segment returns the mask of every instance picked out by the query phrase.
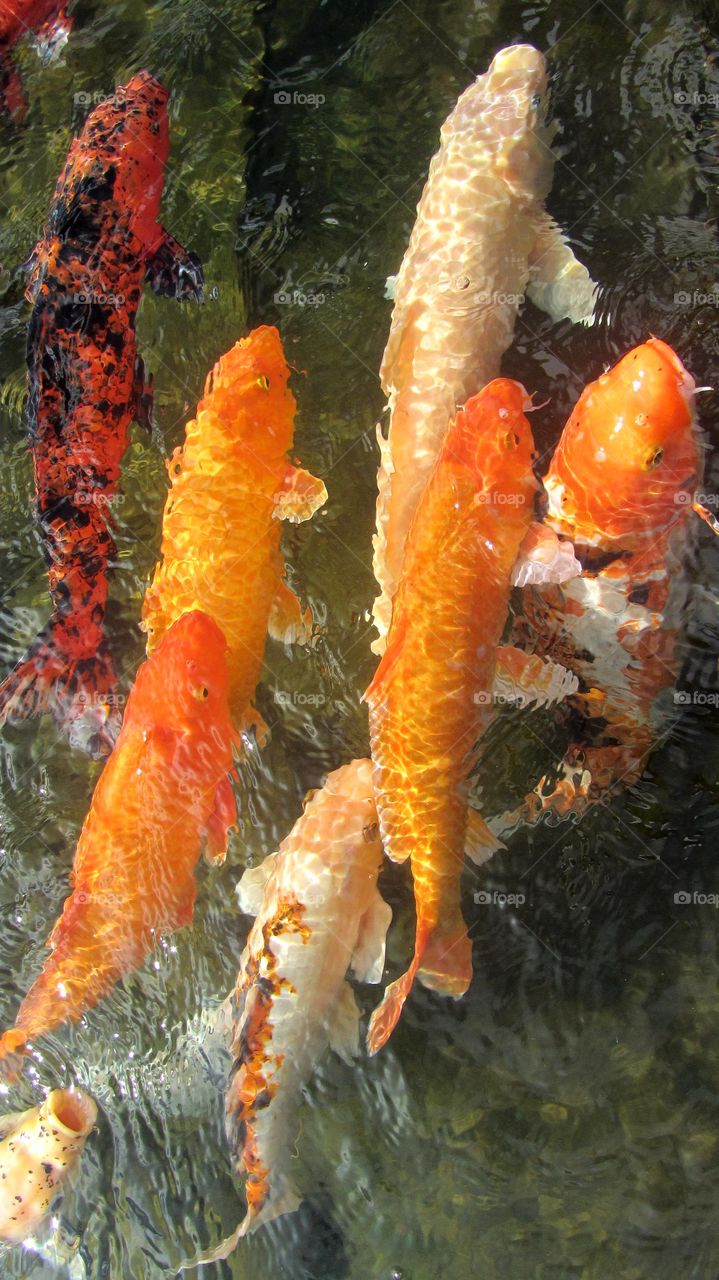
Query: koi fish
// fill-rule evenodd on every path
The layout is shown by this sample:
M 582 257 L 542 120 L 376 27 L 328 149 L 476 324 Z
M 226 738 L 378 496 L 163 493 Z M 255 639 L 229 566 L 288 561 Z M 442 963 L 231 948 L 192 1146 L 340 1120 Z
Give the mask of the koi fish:
M 377 890 L 377 878 L 382 858 L 370 760 L 356 760 L 330 774 L 323 788 L 310 794 L 304 812 L 277 851 L 256 868 L 246 871 L 238 887 L 241 910 L 256 916 L 242 957 L 235 991 L 232 996 L 234 1065 L 226 1097 L 226 1127 L 235 1171 L 244 1177 L 248 1212 L 234 1233 L 214 1249 L 182 1265 L 181 1270 L 228 1257 L 243 1236 L 279 1216 L 294 1211 L 301 1202 L 290 1171 L 302 1089 L 327 1045 L 348 1058 L 359 1053 L 358 1008 L 346 975 L 349 968 L 359 981 L 380 982 L 384 965 L 385 939 L 392 912 Z
M 67 16 L 65 0 L 3 0 L 0 10 L 0 109 L 8 112 L 20 123 L 26 111 L 26 102 L 20 79 L 10 57 L 12 50 L 24 36 L 33 33 L 44 52 L 50 53 L 65 43 L 72 28 L 72 19 Z
M 205 614 L 194 612 L 183 615 L 165 636 L 154 655 L 139 668 L 118 740 L 101 774 L 78 843 L 71 876 L 72 891 L 47 943 L 52 952 L 21 1005 L 14 1027 L 0 1038 L 0 1060 L 24 1049 L 29 1041 L 79 1017 L 103 998 L 123 976 L 141 966 L 160 932 L 175 930 L 191 923 L 196 893 L 194 871 L 203 848 L 207 862 L 218 864 L 224 860 L 229 830 L 237 818 L 228 775 L 233 766 L 232 747 L 235 740 L 227 703 L 226 643 L 218 626 Z
M 24 1112 L 0 1116 L 0 1239 L 9 1243 L 20 1243 L 36 1234 L 80 1159 L 87 1139 L 97 1120 L 97 1107 L 92 1098 L 79 1089 L 53 1089 L 42 1104 Z
M 384 650 L 408 532 L 419 501 L 456 408 L 499 374 L 502 355 L 511 343 L 517 312 L 525 294 L 555 320 L 592 321 L 595 286 L 543 206 L 551 187 L 554 158 L 550 146 L 555 128 L 546 125 L 547 77 L 544 56 L 529 45 L 515 45 L 498 52 L 487 71 L 465 90 L 442 127 L 440 148 L 432 161 L 408 248 L 395 283 L 391 328 L 380 371 L 381 387 L 388 397 L 389 427 L 386 439 L 378 427 L 380 455 L 373 570 L 381 591 L 372 605 L 377 636 L 371 647 L 380 655 Z
M 476 744 L 493 716 L 491 692 L 495 680 L 497 649 L 508 614 L 511 572 L 529 525 L 537 484 L 532 471 L 533 437 L 524 411 L 532 407 L 522 387 L 509 379 L 496 379 L 468 401 L 452 422 L 413 521 L 385 653 L 366 695 L 378 812 L 384 850 L 393 861 L 411 860 L 417 917 L 414 958 L 407 972 L 389 986 L 369 1025 L 368 1047 L 374 1054 L 390 1036 L 416 976 L 430 988 L 459 999 L 472 981 L 471 946 L 460 908 L 460 881 L 468 832 L 468 779 Z M 478 813 L 473 819 L 491 849 L 493 840 Z M 473 857 L 472 840 L 466 851 Z
M 633 349 L 584 390 L 562 433 L 544 483 L 548 498 L 547 522 L 562 537 L 570 537 L 583 566 L 582 574 L 563 584 L 533 592 L 526 600 L 526 616 L 517 623 L 516 638 L 538 654 L 556 658 L 578 676 L 581 691 L 570 700 L 573 739 L 559 768 L 542 779 L 514 814 L 506 815 L 498 825 L 509 832 L 521 821 L 535 821 L 544 813 L 578 812 L 621 782 L 627 785 L 640 777 L 661 725 L 655 706 L 657 696 L 676 682 L 676 615 L 684 587 L 680 568 L 689 535 L 693 492 L 701 471 L 695 416 L 695 383 L 674 351 L 664 341 L 654 338 Z
M 148 420 L 148 402 L 143 367 L 136 347 L 135 325 L 144 277 L 158 293 L 184 298 L 201 298 L 202 274 L 197 258 L 185 252 L 157 222 L 168 149 L 167 90 L 144 71 L 91 112 L 80 135 L 74 140 L 54 194 L 47 226 L 33 253 L 27 295 L 33 306 L 28 339 L 29 400 L 28 413 L 37 512 L 43 538 L 53 610 L 49 622 L 16 668 L 0 686 L 0 724 L 49 711 L 75 744 L 106 751 L 117 728 L 110 709 L 116 678 L 104 635 L 108 563 L 115 553 L 109 515 L 133 418 Z
M 149 654 L 182 611 L 197 608 L 206 611 L 221 627 L 229 648 L 230 705 L 236 722 L 243 727 L 254 725 L 260 739 L 267 728 L 252 703 L 262 666 L 267 634 L 282 642 L 309 641 L 313 619 L 284 580 L 285 566 L 280 552 L 281 520 L 301 521 L 309 518 L 327 499 L 325 484 L 289 461 L 287 455 L 292 446 L 296 403 L 288 384 L 289 374 L 277 328 L 262 325 L 221 357 L 209 377 L 195 417 L 187 426 L 184 445 L 176 449 L 168 465 L 171 483 L 163 517 L 162 558 L 146 594 L 142 615 Z

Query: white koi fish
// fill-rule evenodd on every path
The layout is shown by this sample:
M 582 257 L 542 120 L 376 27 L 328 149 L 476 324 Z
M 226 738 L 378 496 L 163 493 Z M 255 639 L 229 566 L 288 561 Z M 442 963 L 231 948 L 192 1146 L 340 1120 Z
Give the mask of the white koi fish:
M 234 1065 L 226 1098 L 226 1125 L 235 1171 L 245 1178 L 247 1210 L 244 1220 L 221 1245 L 182 1265 L 181 1270 L 226 1258 L 244 1235 L 279 1216 L 294 1211 L 300 1202 L 289 1168 L 297 1133 L 301 1090 L 327 1045 L 348 1059 L 359 1052 L 359 1015 L 353 992 L 345 978 L 349 968 L 360 981 L 379 982 L 383 973 L 386 935 L 392 913 L 376 887 L 382 856 L 370 761 L 362 758 L 330 774 L 323 788 L 310 794 L 303 813 L 277 851 L 258 868 L 246 871 L 237 889 L 242 911 L 256 915 L 242 958 L 236 987 L 232 996 Z
M 465 90 L 442 128 L 440 148 L 432 160 L 410 242 L 394 285 L 394 311 L 379 377 L 391 411 L 387 438 L 378 430 L 381 459 L 378 475 L 377 526 L 374 542 L 374 572 L 381 590 L 372 607 L 378 635 L 371 647 L 380 655 L 384 650 L 409 528 L 422 492 L 436 460 L 446 430 L 457 409 L 499 374 L 501 358 L 512 340 L 516 316 L 525 294 L 556 320 L 566 317 L 576 322 L 592 322 L 595 286 L 543 206 L 552 184 L 554 157 L 550 147 L 554 129 L 546 125 L 547 77 L 544 56 L 530 45 L 515 45 L 498 52 L 487 71 Z
M 56 1089 L 51 1092 L 42 1104 L 23 1112 L 0 1117 L 0 1134 L 4 1135 L 0 1145 L 0 1239 L 9 1243 L 21 1243 L 33 1235 L 42 1224 L 68 1177 L 79 1161 L 87 1138 L 96 1122 L 97 1108 L 94 1100 L 82 1091 L 71 1089 Z

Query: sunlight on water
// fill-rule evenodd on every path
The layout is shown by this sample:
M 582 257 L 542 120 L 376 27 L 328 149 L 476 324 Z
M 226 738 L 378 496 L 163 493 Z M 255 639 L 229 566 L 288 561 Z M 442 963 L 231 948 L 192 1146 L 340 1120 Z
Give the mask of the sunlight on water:
M 373 429 L 384 405 L 377 374 L 391 316 L 384 281 L 399 268 L 440 126 L 459 94 L 502 45 L 527 39 L 549 56 L 559 159 L 548 205 L 602 289 L 594 328 L 554 322 L 527 303 L 502 370 L 536 394 L 532 424 L 540 454 L 550 450 L 585 383 L 651 333 L 671 342 L 700 386 L 716 384 L 719 349 L 716 219 L 719 71 L 715 5 L 698 1 L 603 3 L 450 3 L 257 4 L 220 0 L 77 0 L 69 42 L 47 63 L 24 41 L 16 60 L 29 108 L 22 128 L 0 124 L 0 670 L 7 671 L 47 619 L 47 582 L 32 507 L 32 471 L 24 433 L 26 307 L 21 269 L 38 237 L 69 144 L 93 104 L 145 66 L 171 90 L 170 139 L 162 223 L 204 262 L 207 298 L 201 307 L 144 294 L 138 325 L 140 352 L 154 379 L 155 431 L 133 427 L 117 507 L 108 622 L 126 693 L 145 647 L 137 619 L 158 552 L 166 485 L 164 459 L 180 441 L 212 365 L 251 325 L 279 325 L 298 403 L 295 446 L 304 467 L 327 481 L 329 502 L 309 523 L 283 532 L 293 585 L 312 606 L 322 634 L 316 646 L 288 651 L 269 641 L 258 704 L 273 733 L 266 750 L 251 749 L 236 786 L 239 821 L 224 868 L 200 868 L 194 925 L 161 942 L 151 959 L 78 1024 L 48 1035 L 4 1110 L 33 1106 L 45 1089 L 76 1081 L 96 1098 L 101 1116 L 83 1158 L 82 1173 L 41 1253 L 7 1249 L 0 1268 L 7 1277 L 153 1280 L 233 1229 L 245 1212 L 241 1189 L 230 1173 L 221 1102 L 229 1061 L 214 1011 L 234 984 L 248 926 L 234 895 L 241 871 L 276 848 L 327 771 L 368 751 L 366 711 L 359 700 L 375 666 L 369 646 L 377 454 Z M 295 1280 L 645 1280 L 710 1277 L 718 1273 L 717 898 L 717 546 L 701 528 L 683 617 L 681 701 L 641 781 L 579 822 L 520 829 L 481 874 L 467 868 L 463 906 L 474 944 L 474 985 L 458 1004 L 416 989 L 388 1049 L 351 1067 L 329 1055 L 307 1089 L 296 1169 L 304 1205 L 251 1237 L 227 1261 L 198 1274 Z M 100 765 L 69 749 L 49 721 L 3 729 L 0 744 L 0 953 L 3 1029 L 38 972 Z M 534 712 L 529 733 L 511 708 L 493 725 L 480 776 L 485 813 L 514 806 L 567 738 L 548 711 Z M 390 978 L 404 970 L 414 931 L 409 878 L 388 865 L 380 883 L 396 914 L 387 952 Z M 707 444 L 716 432 L 716 396 L 702 395 L 699 410 Z M 719 472 L 707 453 L 704 491 L 719 490 Z M 365 1021 L 377 990 L 358 988 Z

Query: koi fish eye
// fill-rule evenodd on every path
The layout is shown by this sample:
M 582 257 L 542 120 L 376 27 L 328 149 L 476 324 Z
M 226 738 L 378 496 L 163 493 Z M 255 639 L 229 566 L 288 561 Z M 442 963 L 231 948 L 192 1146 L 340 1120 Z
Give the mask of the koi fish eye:
M 265 375 L 260 375 L 256 380 L 256 384 L 261 390 L 268 391 L 270 388 L 270 382 L 269 378 Z
M 209 696 L 209 690 L 207 686 L 201 685 L 193 686 L 191 690 L 193 698 L 200 702 L 206 700 Z
M 664 451 L 661 447 L 657 447 L 648 454 L 644 462 L 644 467 L 646 470 L 653 469 L 660 465 L 663 459 L 663 455 Z
M 510 449 L 518 447 L 520 443 L 520 436 L 515 432 L 509 431 L 504 437 L 503 443 L 505 448 Z

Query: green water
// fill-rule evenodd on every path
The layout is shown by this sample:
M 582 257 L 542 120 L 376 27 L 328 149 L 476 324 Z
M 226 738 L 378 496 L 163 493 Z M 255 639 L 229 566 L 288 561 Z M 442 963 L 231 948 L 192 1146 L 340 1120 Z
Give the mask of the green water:
M 97 1280 L 151 1280 L 234 1227 L 244 1207 L 229 1170 L 222 1126 L 223 1060 L 209 1049 L 198 1018 L 232 987 L 245 937 L 233 890 L 243 866 L 275 848 L 298 814 L 303 794 L 331 768 L 367 750 L 366 718 L 358 699 L 370 676 L 371 543 L 377 461 L 373 428 L 383 405 L 376 374 L 390 319 L 383 281 L 400 263 L 440 124 L 460 92 L 503 44 L 526 38 L 548 53 L 554 75 L 554 112 L 562 126 L 551 209 L 602 286 L 601 321 L 592 331 L 555 325 L 528 305 L 504 368 L 550 404 L 532 419 L 541 449 L 551 447 L 582 384 L 650 331 L 672 341 L 699 384 L 716 384 L 719 341 L 716 238 L 719 102 L 717 10 L 701 3 L 404 3 L 78 2 L 74 30 L 60 60 L 44 66 L 28 44 L 17 55 L 30 109 L 23 129 L 0 129 L 0 589 L 0 665 L 6 671 L 47 617 L 46 579 L 31 510 L 31 472 L 23 435 L 25 307 L 20 269 L 36 239 L 71 138 L 89 109 L 84 95 L 103 94 L 144 66 L 170 86 L 172 139 L 162 220 L 204 263 L 209 297 L 202 308 L 145 296 L 138 323 L 145 362 L 155 377 L 156 436 L 136 432 L 124 468 L 109 628 L 129 685 L 143 648 L 136 620 L 158 548 L 165 484 L 163 457 L 178 441 L 212 363 L 253 323 L 278 323 L 296 376 L 298 456 L 331 492 L 325 512 L 285 537 L 294 583 L 313 605 L 324 635 L 316 651 L 269 649 L 259 703 L 272 728 L 271 746 L 244 766 L 237 791 L 242 817 L 223 870 L 200 870 L 196 920 L 78 1027 L 51 1036 L 8 1108 L 29 1104 L 41 1087 L 75 1077 L 97 1097 L 102 1116 L 60 1223 L 65 1242 L 77 1242 L 76 1273 Z M 468 872 L 464 907 L 475 944 L 475 979 L 468 997 L 454 1005 L 418 988 L 387 1051 L 351 1069 L 328 1057 L 307 1092 L 296 1171 L 307 1199 L 299 1213 L 261 1231 L 206 1276 L 294 1280 L 712 1280 L 719 1272 L 719 1081 L 717 912 L 710 904 L 675 902 L 675 892 L 718 893 L 717 707 L 707 700 L 679 708 L 641 783 L 578 824 L 518 833 L 482 877 L 490 889 L 523 895 L 521 906 L 476 905 Z M 43 723 L 3 730 L 0 745 L 0 1018 L 6 1027 L 42 961 L 44 941 L 66 893 L 67 873 L 98 770 Z M 519 798 L 563 741 L 549 717 L 508 715 L 496 727 L 481 779 L 488 814 Z M 717 546 L 701 531 L 685 624 L 682 688 L 712 693 L 719 647 Z M 399 916 L 388 949 L 391 974 L 403 969 L 412 929 L 407 878 L 391 869 L 382 884 Z M 66 1275 L 61 1265 L 15 1250 L 0 1259 L 3 1276 Z M 716 433 L 716 395 L 700 398 L 707 443 Z M 286 698 L 287 691 L 320 695 L 316 707 Z M 719 489 L 709 454 L 706 492 Z M 363 988 L 360 1003 L 369 1013 L 377 993 Z

